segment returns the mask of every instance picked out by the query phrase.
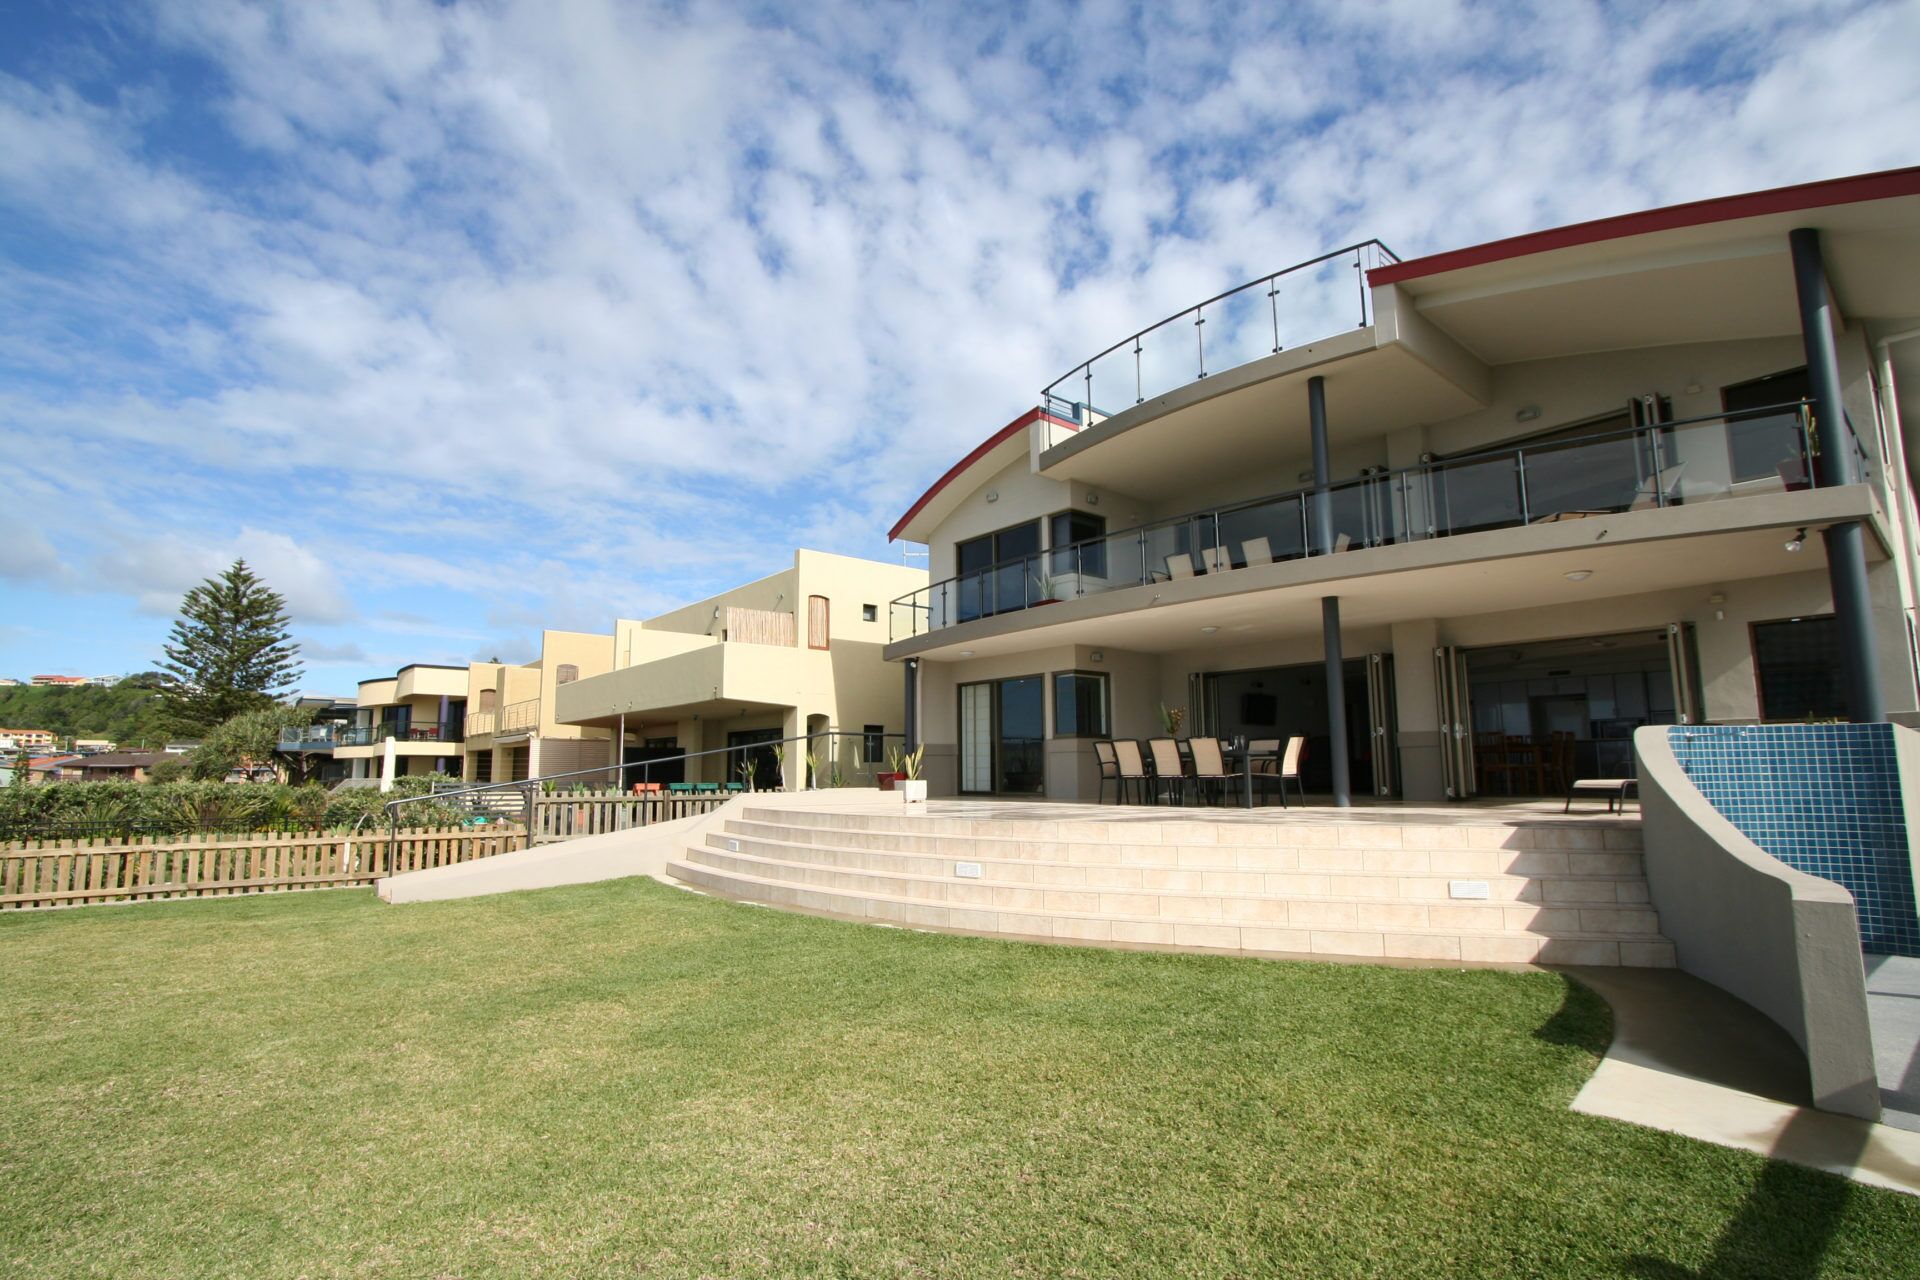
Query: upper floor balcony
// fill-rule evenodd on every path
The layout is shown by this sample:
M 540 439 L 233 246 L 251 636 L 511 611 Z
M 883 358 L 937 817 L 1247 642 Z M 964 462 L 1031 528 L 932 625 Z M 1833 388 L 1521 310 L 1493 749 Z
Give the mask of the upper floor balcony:
M 1394 471 L 1381 466 L 1323 490 L 1307 487 L 1235 504 L 1200 510 L 1038 552 L 931 584 L 891 602 L 890 639 L 896 643 L 965 623 L 1080 597 L 1320 556 L 1625 513 L 1662 510 L 1815 487 L 1818 443 L 1804 401 L 1730 414 L 1653 424 L 1431 460 Z M 1869 462 L 1851 435 L 1855 474 L 1867 479 Z
M 457 744 L 464 740 L 464 720 L 451 720 L 442 722 L 385 721 L 369 725 L 342 726 L 335 738 L 337 747 L 359 747 L 380 745 L 389 740 L 402 744 Z
M 1250 281 L 1187 308 L 1117 342 L 1057 378 L 1041 392 L 1041 409 L 1069 421 L 1089 425 L 1217 373 L 1348 330 L 1366 328 L 1372 321 L 1367 272 L 1401 260 L 1381 241 L 1371 238 Z
M 339 738 L 344 726 L 334 723 L 323 723 L 304 726 L 281 728 L 276 749 L 283 753 L 316 752 L 331 752 L 339 742 Z

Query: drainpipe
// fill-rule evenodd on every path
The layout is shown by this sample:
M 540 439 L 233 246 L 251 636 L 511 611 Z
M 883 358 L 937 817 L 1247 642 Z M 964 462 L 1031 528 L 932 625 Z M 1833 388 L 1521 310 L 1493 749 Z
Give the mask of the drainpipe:
M 1856 483 L 1853 453 L 1847 431 L 1835 342 L 1833 308 L 1817 228 L 1798 228 L 1790 232 L 1789 240 L 1804 345 L 1807 358 L 1819 450 L 1818 483 L 1823 487 Z M 1874 648 L 1862 522 L 1853 519 L 1833 524 L 1822 533 L 1841 644 L 1848 717 L 1856 724 L 1886 720 Z
M 1337 595 L 1322 597 L 1323 636 L 1328 704 L 1329 749 L 1334 807 L 1350 807 L 1351 794 L 1344 693 L 1344 667 L 1340 631 L 1340 603 Z M 1324 378 L 1316 375 L 1308 380 L 1310 431 L 1315 491 L 1313 497 L 1318 555 L 1332 555 L 1334 546 Z

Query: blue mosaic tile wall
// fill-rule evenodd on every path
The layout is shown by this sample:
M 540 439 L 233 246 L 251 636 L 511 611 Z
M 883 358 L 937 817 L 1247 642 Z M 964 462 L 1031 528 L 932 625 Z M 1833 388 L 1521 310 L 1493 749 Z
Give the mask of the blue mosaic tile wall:
M 1854 894 L 1864 951 L 1874 954 L 1920 956 L 1920 927 L 1891 726 L 1886 724 L 1838 724 L 1830 725 L 1678 726 L 1669 729 L 1670 743 L 1685 773 L 1711 804 L 1761 849 L 1796 869 L 1837 882 Z

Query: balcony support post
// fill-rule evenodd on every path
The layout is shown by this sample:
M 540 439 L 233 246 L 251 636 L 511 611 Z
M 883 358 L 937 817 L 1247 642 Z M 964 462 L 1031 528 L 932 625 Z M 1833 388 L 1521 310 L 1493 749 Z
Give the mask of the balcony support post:
M 1328 705 L 1329 747 L 1333 805 L 1337 807 L 1351 806 L 1350 771 L 1346 730 L 1344 667 L 1340 628 L 1340 603 L 1337 595 L 1322 598 L 1323 637 Z M 1310 432 L 1314 479 L 1314 538 L 1318 555 L 1331 555 L 1334 547 L 1330 485 L 1330 463 L 1327 430 L 1324 378 L 1316 375 L 1308 380 Z
M 904 675 L 904 750 L 910 753 L 919 747 L 918 698 L 918 673 L 919 659 L 909 658 L 903 663 Z
M 1798 228 L 1790 232 L 1789 240 L 1819 448 L 1818 484 L 1823 487 L 1857 482 L 1839 375 L 1832 300 L 1817 228 Z M 1858 520 L 1839 522 L 1822 531 L 1839 634 L 1849 720 L 1857 723 L 1884 721 L 1886 716 L 1873 640 L 1863 528 Z

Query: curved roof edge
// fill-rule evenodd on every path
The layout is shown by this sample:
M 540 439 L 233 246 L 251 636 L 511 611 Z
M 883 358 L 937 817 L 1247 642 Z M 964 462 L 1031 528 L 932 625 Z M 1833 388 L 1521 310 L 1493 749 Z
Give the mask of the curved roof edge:
M 1553 228 L 1374 268 L 1368 275 L 1369 285 L 1384 285 L 1559 249 L 1655 232 L 1787 212 L 1920 194 L 1920 167 L 1909 167 L 1685 203 Z
M 1075 431 L 1079 425 L 1035 407 L 1000 429 L 953 466 L 938 479 L 914 502 L 889 531 L 888 541 L 898 540 L 904 529 L 945 489 L 995 449 L 1035 422 L 1045 420 Z

